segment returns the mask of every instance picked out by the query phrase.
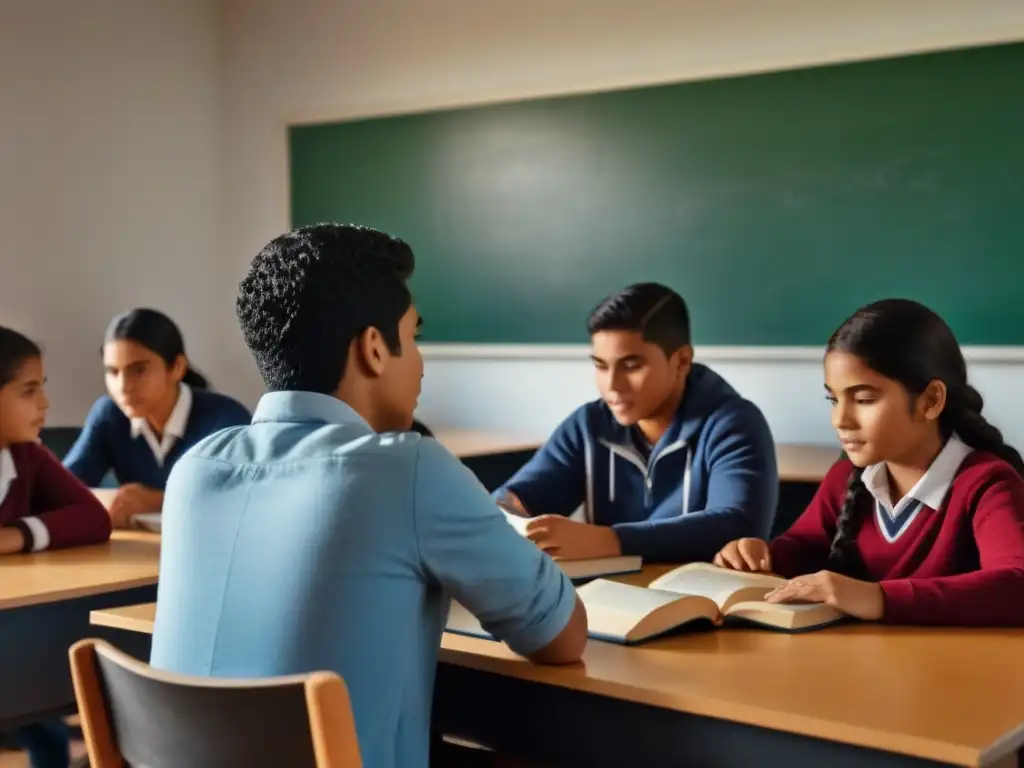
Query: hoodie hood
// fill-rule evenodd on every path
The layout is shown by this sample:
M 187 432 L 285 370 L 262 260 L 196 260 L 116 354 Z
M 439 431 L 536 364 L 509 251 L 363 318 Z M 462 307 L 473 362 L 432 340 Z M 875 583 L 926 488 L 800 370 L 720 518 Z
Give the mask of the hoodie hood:
M 714 371 L 700 363 L 694 363 L 688 376 L 683 399 L 678 410 L 676 419 L 666 434 L 667 442 L 683 441 L 689 443 L 703 429 L 704 425 L 714 413 L 726 403 L 741 399 L 740 395 L 727 381 Z

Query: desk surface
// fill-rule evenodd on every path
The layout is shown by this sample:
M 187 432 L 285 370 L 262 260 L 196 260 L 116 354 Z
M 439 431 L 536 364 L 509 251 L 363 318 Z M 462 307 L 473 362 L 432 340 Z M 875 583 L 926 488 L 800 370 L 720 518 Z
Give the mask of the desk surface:
M 776 444 L 776 453 L 780 480 L 784 482 L 796 482 L 819 483 L 824 477 L 832 466 L 841 457 L 841 451 L 838 446 L 803 444 Z
M 159 535 L 133 531 L 117 531 L 106 544 L 31 554 L 0 557 L 0 610 L 81 597 L 154 584 L 157 580 L 159 560 Z
M 461 458 L 469 458 L 487 455 L 528 451 L 536 451 L 543 441 L 513 434 L 480 430 L 442 430 L 436 431 L 435 438 L 453 454 Z
M 535 450 L 541 446 L 541 440 L 497 432 L 478 430 L 439 430 L 435 437 L 460 459 L 487 455 Z M 838 446 L 806 444 L 780 444 L 776 444 L 776 450 L 780 479 L 787 482 L 804 482 L 815 483 L 820 481 L 840 455 Z
M 680 635 L 632 648 L 591 640 L 582 664 L 565 667 L 545 667 L 529 663 L 499 643 L 445 633 L 440 659 L 454 665 L 643 704 L 967 766 L 989 765 L 1024 744 L 1024 664 L 1018 651 L 1024 644 L 1024 630 L 931 629 L 858 624 L 795 635 L 752 629 L 721 630 Z M 92 612 L 93 624 L 146 633 L 153 632 L 154 603 Z M 649 566 L 643 574 L 623 580 L 644 584 L 667 569 Z

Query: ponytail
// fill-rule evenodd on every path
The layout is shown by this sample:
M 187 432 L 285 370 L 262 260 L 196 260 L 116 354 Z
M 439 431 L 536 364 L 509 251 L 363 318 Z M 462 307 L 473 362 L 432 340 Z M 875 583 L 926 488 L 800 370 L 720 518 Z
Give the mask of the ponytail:
M 973 386 L 967 385 L 958 393 L 954 393 L 947 410 L 944 414 L 949 430 L 956 433 L 966 444 L 975 449 L 991 453 L 1011 465 L 1020 475 L 1024 477 L 1024 460 L 1016 449 L 1005 443 L 1001 431 L 986 420 L 982 414 L 984 403 L 982 396 Z
M 208 389 L 210 385 L 208 379 L 202 374 L 189 365 L 183 377 L 182 382 L 193 389 Z
M 862 574 L 864 566 L 856 546 L 855 540 L 861 522 L 857 516 L 857 509 L 861 499 L 868 491 L 862 480 L 863 469 L 855 467 L 851 473 L 841 509 L 836 521 L 836 531 L 831 544 L 828 559 L 829 570 L 855 578 Z

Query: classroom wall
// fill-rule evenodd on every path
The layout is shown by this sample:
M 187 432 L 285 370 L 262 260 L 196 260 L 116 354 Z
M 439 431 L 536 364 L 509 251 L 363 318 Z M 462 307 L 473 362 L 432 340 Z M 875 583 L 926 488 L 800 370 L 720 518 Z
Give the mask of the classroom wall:
M 288 225 L 284 126 L 288 120 L 331 119 L 764 70 L 1024 38 L 1024 5 L 1017 0 L 922 0 L 903 2 L 820 3 L 815 0 L 780 0 L 767 6 L 760 0 L 713 1 L 523 0 L 505 3 L 452 0 L 412 3 L 402 0 L 324 4 L 313 0 L 226 0 L 224 8 L 226 214 L 224 234 L 224 279 L 231 292 L 257 249 Z M 585 348 L 429 348 L 420 416 L 433 426 L 493 427 L 542 437 L 576 404 L 594 395 Z M 832 442 L 821 386 L 820 349 L 701 349 L 699 328 L 695 328 L 698 358 L 711 364 L 765 410 L 778 440 Z M 1013 393 L 1021 380 L 1023 354 L 972 350 L 972 374 L 988 399 L 993 416 L 1015 440 L 1024 445 L 1024 416 Z M 236 330 L 224 349 L 231 380 L 249 402 L 259 396 L 260 385 Z
M 0 0 L 0 323 L 24 330 L 46 346 L 52 424 L 80 424 L 103 385 L 98 351 L 105 327 L 114 311 L 145 303 L 171 313 L 183 327 L 195 362 L 215 374 L 221 335 L 213 326 L 213 307 L 223 301 L 215 276 L 221 217 L 219 12 L 216 0 Z

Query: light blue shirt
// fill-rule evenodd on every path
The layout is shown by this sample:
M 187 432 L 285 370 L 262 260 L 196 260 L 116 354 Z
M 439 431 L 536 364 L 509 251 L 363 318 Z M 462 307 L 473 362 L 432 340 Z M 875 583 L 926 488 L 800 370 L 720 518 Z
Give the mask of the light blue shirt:
M 430 713 L 438 647 L 452 596 L 478 617 L 485 628 L 524 655 L 549 644 L 569 622 L 575 603 L 574 588 L 552 559 L 514 531 L 472 473 L 436 441 L 411 433 L 378 434 L 348 405 L 329 396 L 300 392 L 277 392 L 262 397 L 251 425 L 224 430 L 200 442 L 176 463 L 168 482 L 163 508 L 160 578 L 151 662 L 155 667 L 186 674 L 221 677 L 255 677 L 333 669 L 349 687 L 364 764 L 369 768 L 414 768 L 428 765 Z

